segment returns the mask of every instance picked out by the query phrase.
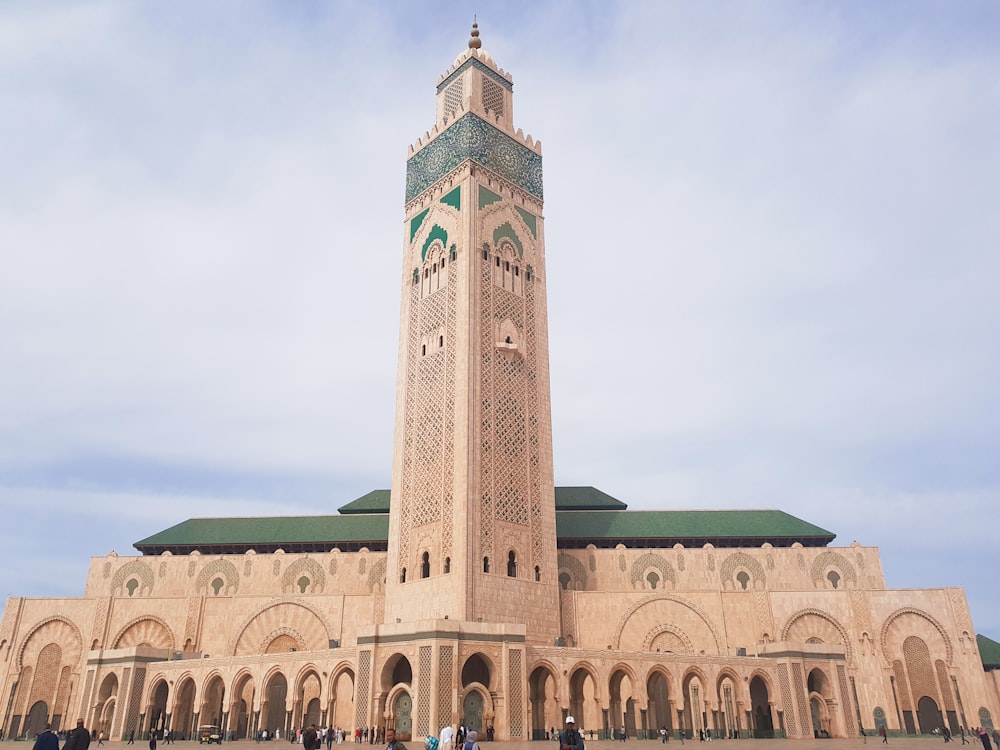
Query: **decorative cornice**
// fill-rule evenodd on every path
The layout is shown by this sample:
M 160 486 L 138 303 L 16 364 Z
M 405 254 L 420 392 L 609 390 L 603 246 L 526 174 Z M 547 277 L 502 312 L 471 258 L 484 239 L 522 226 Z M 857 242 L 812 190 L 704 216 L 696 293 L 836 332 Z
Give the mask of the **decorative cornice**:
M 439 93 L 450 84 L 453 80 L 470 67 L 476 68 L 508 90 L 512 90 L 513 86 L 512 81 L 504 77 L 477 59 L 469 57 L 466 61 L 457 67 L 441 81 L 437 84 L 437 92 Z
M 409 203 L 463 163 L 470 160 L 487 168 L 539 200 L 543 198 L 542 173 L 542 156 L 525 145 L 471 112 L 460 117 L 410 157 L 407 162 L 406 191 L 405 201 Z

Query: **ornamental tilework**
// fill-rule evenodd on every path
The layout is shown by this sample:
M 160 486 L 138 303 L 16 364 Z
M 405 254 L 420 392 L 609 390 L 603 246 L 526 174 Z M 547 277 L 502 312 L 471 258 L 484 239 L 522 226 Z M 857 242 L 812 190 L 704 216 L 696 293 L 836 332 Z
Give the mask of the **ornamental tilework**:
M 462 65 L 457 68 L 444 80 L 437 87 L 437 92 L 439 93 L 466 70 L 470 67 L 476 68 L 490 78 L 508 90 L 512 90 L 513 86 L 512 82 L 503 77 L 483 63 L 473 57 L 469 57 Z
M 468 113 L 455 121 L 438 136 L 407 161 L 406 202 L 411 201 L 465 161 L 471 159 L 539 199 L 543 198 L 542 177 L 542 157 L 473 113 Z

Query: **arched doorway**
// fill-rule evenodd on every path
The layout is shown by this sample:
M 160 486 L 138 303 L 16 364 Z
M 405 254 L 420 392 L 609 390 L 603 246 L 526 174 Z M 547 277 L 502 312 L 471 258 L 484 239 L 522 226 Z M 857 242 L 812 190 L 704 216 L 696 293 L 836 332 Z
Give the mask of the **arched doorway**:
M 193 720 L 195 693 L 195 685 L 193 679 L 187 678 L 183 682 L 177 692 L 177 698 L 170 727 L 172 739 L 190 739 L 196 729 L 193 725 Z
M 331 686 L 331 697 L 332 705 L 329 711 L 328 726 L 350 728 L 354 720 L 354 675 L 351 670 L 345 669 L 336 676 Z
M 381 675 L 381 692 L 377 700 L 378 708 L 375 715 L 376 724 L 386 719 L 385 726 L 395 728 L 397 738 L 405 741 L 411 738 L 413 729 L 412 724 L 412 698 L 410 693 L 413 680 L 413 673 L 411 664 L 407 657 L 402 654 L 396 654 L 385 662 Z
M 397 696 L 393 703 L 392 713 L 394 717 L 394 724 L 397 735 L 408 739 L 412 734 L 412 699 L 408 692 L 401 691 Z
M 698 738 L 699 734 L 707 728 L 706 717 L 704 709 L 707 695 L 703 681 L 699 675 L 691 673 L 685 676 L 682 686 L 684 700 L 683 719 L 683 728 L 689 738 Z
M 199 723 L 203 725 L 209 724 L 221 727 L 221 722 L 223 713 L 224 683 L 220 676 L 216 675 L 210 678 L 203 692 L 204 698 L 199 711 Z
M 569 712 L 576 720 L 577 729 L 582 732 L 602 727 L 601 712 L 597 697 L 597 684 L 592 674 L 586 669 L 581 667 L 575 670 L 570 677 L 569 684 Z M 561 729 L 558 724 L 556 729 Z
M 669 734 L 674 730 L 669 701 L 669 679 L 663 671 L 656 669 L 651 673 L 647 679 L 648 713 L 648 725 L 655 732 L 665 727 Z
M 774 736 L 774 730 L 770 707 L 769 692 L 767 685 L 759 675 L 750 680 L 751 717 L 753 736 L 757 738 L 770 738 Z
M 483 732 L 483 720 L 484 702 L 482 694 L 476 690 L 472 690 L 464 697 L 462 714 L 463 718 L 462 722 L 468 730 L 473 730 L 479 732 Z
M 531 709 L 531 740 L 546 740 L 546 732 L 553 728 L 561 727 L 562 721 L 558 700 L 554 673 L 547 666 L 538 666 L 532 672 L 529 679 L 529 698 Z
M 146 729 L 148 731 L 162 732 L 165 723 L 168 695 L 168 686 L 166 681 L 161 679 L 156 684 L 151 693 L 150 704 L 146 713 L 148 718 Z M 158 736 L 162 737 L 162 733 Z
M 48 720 L 48 705 L 43 701 L 38 701 L 31 706 L 24 727 L 24 735 L 27 739 L 31 739 L 44 730 L 45 725 Z
M 833 735 L 832 721 L 828 707 L 828 701 L 832 699 L 832 688 L 826 675 L 821 669 L 817 668 L 809 672 L 807 680 L 807 689 L 809 696 L 811 727 L 815 738 L 828 737 Z
M 462 686 L 465 688 L 474 683 L 478 683 L 490 690 L 491 684 L 491 672 L 489 664 L 482 654 L 477 653 L 470 656 L 466 661 L 462 670 Z
M 717 697 L 719 708 L 715 730 L 721 737 L 735 738 L 739 736 L 741 725 L 740 718 L 737 711 L 737 690 L 738 678 L 729 674 L 724 674 L 718 681 Z
M 288 687 L 287 680 L 281 672 L 276 672 L 269 679 L 264 688 L 264 700 L 261 707 L 261 724 L 260 729 L 268 731 L 269 736 L 274 737 L 277 730 L 282 731 L 282 736 L 287 737 L 286 716 L 286 710 Z
M 917 707 L 917 715 L 919 730 L 921 734 L 931 734 L 936 729 L 943 726 L 943 720 L 940 711 L 936 702 L 933 698 L 925 695 L 918 700 Z
M 105 738 L 109 736 L 113 721 L 118 688 L 118 677 L 114 674 L 108 674 L 102 681 L 95 707 L 94 728 L 105 733 Z
M 297 727 L 307 728 L 314 723 L 318 728 L 321 722 L 321 708 L 320 704 L 321 686 L 319 675 L 313 670 L 300 677 L 295 702 L 295 714 L 293 718 L 293 724 Z
M 609 683 L 609 730 L 616 730 L 615 735 L 616 737 L 623 729 L 629 737 L 635 737 L 635 731 L 636 725 L 634 708 L 635 702 L 635 695 L 632 679 L 628 673 L 620 669 L 612 673 Z
M 253 678 L 248 674 L 243 674 L 236 679 L 231 696 L 229 723 L 229 728 L 234 739 L 250 739 L 250 711 L 253 704 L 254 690 Z

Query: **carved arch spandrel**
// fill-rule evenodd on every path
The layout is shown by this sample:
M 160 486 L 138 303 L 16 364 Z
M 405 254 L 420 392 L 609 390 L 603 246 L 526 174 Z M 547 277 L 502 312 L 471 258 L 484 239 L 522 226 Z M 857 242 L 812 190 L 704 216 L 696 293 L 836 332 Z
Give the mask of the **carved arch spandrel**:
M 845 647 L 848 664 L 854 664 L 853 647 L 847 630 L 834 616 L 827 612 L 816 608 L 808 608 L 797 611 L 789 617 L 781 631 L 780 641 L 789 640 L 796 630 L 804 630 L 803 637 L 795 639 L 805 643 L 810 637 L 820 639 L 823 643 L 830 642 L 829 637 L 831 632 L 835 632 L 840 639 L 840 644 Z
M 929 613 L 920 609 L 912 607 L 905 607 L 896 610 L 886 617 L 881 629 L 879 643 L 886 665 L 891 666 L 893 655 L 888 639 L 893 625 L 903 617 L 907 615 L 912 615 L 923 620 L 933 628 L 942 641 L 947 654 L 946 663 L 950 668 L 953 664 L 954 648 L 946 630 L 939 620 Z M 901 644 L 903 639 L 899 639 Z
M 151 615 L 145 615 L 132 619 L 121 628 L 111 641 L 113 648 L 127 648 L 147 643 L 154 648 L 166 649 L 171 651 L 176 650 L 176 639 L 169 625 L 161 618 Z
M 721 654 L 723 650 L 723 640 L 708 614 L 694 603 L 680 596 L 669 594 L 660 594 L 644 598 L 627 609 L 622 615 L 614 631 L 613 648 L 617 651 L 621 646 L 622 636 L 631 618 L 646 606 L 659 604 L 676 605 L 690 612 L 697 618 L 691 622 L 702 624 L 707 630 L 710 637 L 714 644 L 715 654 Z M 660 616 L 658 622 L 672 621 L 672 619 Z M 648 632 L 648 628 L 642 628 L 644 634 Z M 694 634 L 689 633 L 689 637 Z
M 297 599 L 288 597 L 267 603 L 245 618 L 235 632 L 227 651 L 232 655 L 244 655 L 256 654 L 269 635 L 285 628 L 292 630 L 302 638 L 302 643 L 305 650 L 321 650 L 328 649 L 331 629 L 325 617 L 311 606 Z
M 43 647 L 51 642 L 55 642 L 62 648 L 63 658 L 63 663 L 74 665 L 78 664 L 83 652 L 83 639 L 78 627 L 68 618 L 61 616 L 52 616 L 42 620 L 31 628 L 18 649 L 15 663 L 19 672 L 23 668 L 26 655 L 32 657 L 32 664 Z

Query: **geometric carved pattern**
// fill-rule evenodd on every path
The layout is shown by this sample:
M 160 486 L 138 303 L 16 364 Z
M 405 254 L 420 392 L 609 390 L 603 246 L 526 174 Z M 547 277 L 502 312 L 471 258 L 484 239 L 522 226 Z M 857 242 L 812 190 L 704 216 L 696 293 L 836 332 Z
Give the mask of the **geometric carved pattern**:
M 300 590 L 300 581 L 304 576 L 306 580 L 306 593 L 323 593 L 326 580 L 326 574 L 322 567 L 316 560 L 307 557 L 298 559 L 288 566 L 282 576 L 282 592 L 287 593 L 294 593 Z
M 793 663 L 791 667 L 793 684 L 796 696 L 799 715 L 802 720 L 802 726 L 804 735 L 808 726 L 808 717 L 810 716 L 808 707 L 802 668 L 801 663 Z
M 355 727 L 368 726 L 368 716 L 369 696 L 371 681 L 371 668 L 372 652 L 367 650 L 360 653 L 358 659 L 358 680 L 355 704 Z
M 459 78 L 444 91 L 444 112 L 449 115 L 455 112 L 460 108 L 464 94 L 464 79 Z
M 848 682 L 845 665 L 838 663 L 837 668 L 838 681 L 842 698 L 843 709 L 841 714 L 844 716 L 847 727 L 848 736 L 853 736 L 857 734 L 856 719 L 856 713 L 853 709 L 851 702 L 851 695 L 848 691 Z
M 840 573 L 842 578 L 852 583 L 856 584 L 857 578 L 854 567 L 844 556 L 838 553 L 828 550 L 818 555 L 811 566 L 810 575 L 812 582 L 814 583 L 824 580 L 824 575 L 829 568 L 836 568 Z
M 440 728 L 450 724 L 452 713 L 451 690 L 453 675 L 453 659 L 454 650 L 452 645 L 441 645 L 439 655 L 438 696 L 438 713 L 437 726 Z
M 759 633 L 773 634 L 775 630 L 772 616 L 769 604 L 770 600 L 768 595 L 765 591 L 754 590 L 752 594 Z
M 723 583 L 730 582 L 739 588 L 743 588 L 735 579 L 736 574 L 741 568 L 750 574 L 751 580 L 747 588 L 752 589 L 756 588 L 756 582 L 760 580 L 761 586 L 766 586 L 766 575 L 760 562 L 746 553 L 739 552 L 728 555 L 724 560 L 720 568 L 720 579 Z
M 226 559 L 218 559 L 207 563 L 198 575 L 195 589 L 200 593 L 205 593 L 211 583 L 218 577 L 223 578 L 224 586 L 219 590 L 226 595 L 235 594 L 238 590 L 240 577 L 235 565 Z
M 446 361 L 444 446 L 443 450 L 445 458 L 443 475 L 443 490 L 441 516 L 442 523 L 441 546 L 442 560 L 452 556 L 454 514 L 453 513 L 454 491 L 454 463 L 455 413 L 455 384 L 456 366 L 455 353 L 457 305 L 457 292 L 455 282 L 447 285 L 447 303 L 445 327 L 446 342 L 450 342 L 445 351 Z
M 950 688 L 951 682 L 948 676 L 946 666 L 942 660 L 935 661 L 935 669 L 937 674 L 938 682 L 943 692 L 943 703 L 946 710 L 954 711 L 956 707 L 953 693 Z
M 185 628 L 185 643 L 189 642 L 196 650 L 198 641 L 197 637 L 199 629 L 198 624 L 201 618 L 201 612 L 203 599 L 200 597 L 190 597 L 188 603 L 188 610 Z
M 782 663 L 777 665 L 777 671 L 779 687 L 783 704 L 786 708 L 784 717 L 787 735 L 794 736 L 798 734 L 797 724 L 795 716 L 794 707 L 788 673 L 788 668 L 786 664 Z
M 668 653 L 694 653 L 694 647 L 688 636 L 679 628 L 666 622 L 659 625 L 648 633 L 645 637 L 642 650 Z
M 492 80 L 484 78 L 482 81 L 482 102 L 484 110 L 493 114 L 493 115 L 502 117 L 504 113 L 504 96 L 502 88 Z
M 471 159 L 539 199 L 543 198 L 542 181 L 542 157 L 533 151 L 472 113 L 467 113 L 456 120 L 435 138 L 407 161 L 405 201 L 408 203 L 458 166 Z
M 139 583 L 137 594 L 141 596 L 151 593 L 155 577 L 152 569 L 145 563 L 138 561 L 131 561 L 118 570 L 114 576 L 111 586 L 111 594 L 115 596 L 132 595 L 125 593 L 124 587 L 127 581 L 134 578 Z
M 385 583 L 386 579 L 386 573 L 387 559 L 384 557 L 375 562 L 372 566 L 368 578 L 368 588 L 372 591 L 381 590 Z
M 511 739 L 524 737 L 524 705 L 523 686 L 524 682 L 523 675 L 522 657 L 523 651 L 519 649 L 509 649 L 509 674 L 510 696 L 509 703 L 510 733 Z
M 645 580 L 645 575 L 651 567 L 659 571 L 661 579 L 676 584 L 676 578 L 673 568 L 670 564 L 662 555 L 654 553 L 647 553 L 642 555 L 634 561 L 631 570 L 630 582 L 634 589 L 637 582 L 641 584 Z
M 907 711 L 913 710 L 910 698 L 910 693 L 907 684 L 905 670 L 902 661 L 897 659 L 892 662 L 892 667 L 897 687 L 900 706 L 902 710 Z
M 559 614 L 560 612 L 561 635 L 566 638 L 570 645 L 576 645 L 577 641 L 576 622 L 575 597 L 571 590 L 564 590 L 560 588 L 559 593 L 560 599 Z M 570 585 L 570 589 L 574 588 Z
M 431 683 L 432 661 L 432 646 L 422 646 L 419 648 L 417 682 L 420 687 L 417 693 L 416 734 L 422 736 L 436 733 L 436 729 L 432 732 L 430 724 L 431 691 L 428 689 Z
M 940 695 L 936 685 L 933 667 L 928 646 L 923 640 L 915 636 L 908 636 L 903 643 L 904 662 L 912 696 L 916 697 L 923 696 L 931 696 L 940 706 Z
M 146 667 L 140 666 L 135 669 L 130 688 L 128 700 L 128 712 L 125 723 L 125 732 L 126 734 L 137 729 L 138 725 L 139 712 L 142 707 L 142 690 L 145 682 L 146 672 Z
M 557 563 L 560 573 L 565 572 L 570 576 L 570 580 L 566 590 L 587 590 L 587 573 L 585 567 L 580 561 L 566 553 L 559 553 Z

